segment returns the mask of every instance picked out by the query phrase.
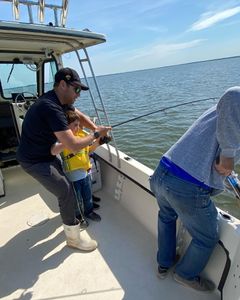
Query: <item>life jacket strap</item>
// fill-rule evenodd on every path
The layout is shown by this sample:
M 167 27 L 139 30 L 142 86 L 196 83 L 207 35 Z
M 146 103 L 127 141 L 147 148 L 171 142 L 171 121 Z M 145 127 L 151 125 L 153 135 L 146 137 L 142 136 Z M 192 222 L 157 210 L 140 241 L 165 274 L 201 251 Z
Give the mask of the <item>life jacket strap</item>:
M 71 153 L 66 156 L 62 158 L 64 159 L 62 160 L 66 160 L 71 158 L 75 156 L 76 154 Z

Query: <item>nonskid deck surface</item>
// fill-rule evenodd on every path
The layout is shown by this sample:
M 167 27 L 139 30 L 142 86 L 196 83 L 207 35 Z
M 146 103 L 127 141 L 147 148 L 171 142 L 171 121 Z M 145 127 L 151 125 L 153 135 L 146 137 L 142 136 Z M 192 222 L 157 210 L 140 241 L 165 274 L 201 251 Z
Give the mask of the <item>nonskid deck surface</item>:
M 182 299 L 186 300 L 215 299 L 220 299 L 218 294 L 203 294 L 183 287 L 172 280 L 172 273 L 164 280 L 160 280 L 156 275 L 156 239 L 129 214 L 121 205 L 102 192 L 97 194 L 102 198 L 100 211 L 98 211 L 102 218 L 100 223 L 90 223 L 87 233 L 99 242 L 99 247 L 95 252 L 85 253 L 66 247 L 64 234 L 58 212 L 55 198 L 49 194 L 30 177 L 17 167 L 3 171 L 6 187 L 6 196 L 0 199 L 0 264 L 1 268 L 0 279 L 0 299 L 34 299 L 39 300 L 56 299 L 117 300 L 121 299 L 132 300 Z M 30 227 L 27 223 L 35 220 L 38 213 L 49 217 L 48 222 L 36 227 Z

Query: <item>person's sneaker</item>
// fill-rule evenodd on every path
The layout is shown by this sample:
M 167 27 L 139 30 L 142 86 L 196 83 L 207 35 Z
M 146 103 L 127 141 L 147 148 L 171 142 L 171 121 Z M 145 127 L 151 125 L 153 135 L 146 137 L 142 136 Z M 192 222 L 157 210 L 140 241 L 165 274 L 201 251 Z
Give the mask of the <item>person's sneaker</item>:
M 100 205 L 96 203 L 93 202 L 93 209 L 96 210 L 100 209 Z
M 93 212 L 89 213 L 91 214 L 86 215 L 86 219 L 87 218 L 93 221 L 100 222 L 101 220 L 100 214 L 99 216 L 97 213 Z
M 92 198 L 93 202 L 100 202 L 101 200 L 101 198 L 97 197 L 93 195 L 92 194 Z
M 161 279 L 165 279 L 168 273 L 169 268 L 165 268 L 165 267 L 158 266 L 158 272 L 157 276 Z
M 177 253 L 173 264 L 168 268 L 169 267 L 163 267 L 159 265 L 158 267 L 158 271 L 157 276 L 161 279 L 165 279 L 168 273 L 169 269 L 170 269 L 179 261 L 180 257 L 181 256 Z
M 189 280 L 185 279 L 177 274 L 178 273 L 174 273 L 173 276 L 174 280 L 179 283 L 187 287 L 194 289 L 198 291 L 207 292 L 212 292 L 215 288 L 215 286 L 213 282 L 207 279 L 198 276 L 193 280 Z

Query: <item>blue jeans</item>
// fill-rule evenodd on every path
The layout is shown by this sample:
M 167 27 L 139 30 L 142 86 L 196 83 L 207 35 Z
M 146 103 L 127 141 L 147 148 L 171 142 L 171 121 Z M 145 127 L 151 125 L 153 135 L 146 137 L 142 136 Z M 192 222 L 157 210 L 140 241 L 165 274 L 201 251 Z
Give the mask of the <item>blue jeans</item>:
M 80 207 L 83 208 L 83 212 L 85 216 L 86 215 L 90 214 L 93 210 L 92 192 L 92 188 L 90 175 L 88 175 L 85 178 L 77 181 L 74 181 L 73 184 L 77 197 L 78 202 Z M 79 213 L 78 209 L 78 207 L 76 212 L 78 216 Z
M 176 266 L 175 270 L 177 274 L 186 279 L 190 280 L 199 275 L 206 265 L 211 254 L 219 238 L 218 233 L 218 222 L 217 218 L 218 214 L 216 207 L 210 198 L 210 192 L 192 183 L 175 176 L 164 167 L 159 164 L 153 175 L 150 179 L 150 187 L 157 199 L 160 210 L 158 214 L 158 247 L 157 260 L 158 264 L 164 267 L 171 267 L 174 263 L 176 255 L 176 222 L 178 215 L 183 224 L 190 234 L 192 239 L 184 255 Z

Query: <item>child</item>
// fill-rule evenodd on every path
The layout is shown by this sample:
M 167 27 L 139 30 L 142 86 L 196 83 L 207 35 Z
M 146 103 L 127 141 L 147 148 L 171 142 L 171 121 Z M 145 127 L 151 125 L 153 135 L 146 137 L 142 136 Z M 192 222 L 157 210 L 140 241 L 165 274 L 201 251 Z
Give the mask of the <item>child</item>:
M 62 152 L 61 155 L 63 160 L 63 164 L 66 176 L 73 184 L 74 188 L 76 192 L 79 208 L 83 207 L 84 216 L 89 219 L 99 222 L 101 219 L 100 215 L 99 215 L 93 211 L 94 207 L 92 197 L 91 184 L 91 180 L 90 176 L 88 172 L 91 168 L 89 153 L 94 151 L 101 144 L 100 138 L 97 138 L 93 144 L 82 149 L 78 152 L 74 153 L 69 150 L 64 148 L 63 144 L 59 143 L 53 145 L 51 149 L 51 154 L 56 155 Z M 69 126 L 75 136 L 84 137 L 88 134 L 82 130 L 80 121 L 80 116 L 75 112 L 70 110 L 66 112 L 66 116 Z M 81 213 L 77 207 L 76 213 L 76 217 L 81 220 L 82 218 Z M 96 204 L 95 204 L 95 209 L 100 207 Z

